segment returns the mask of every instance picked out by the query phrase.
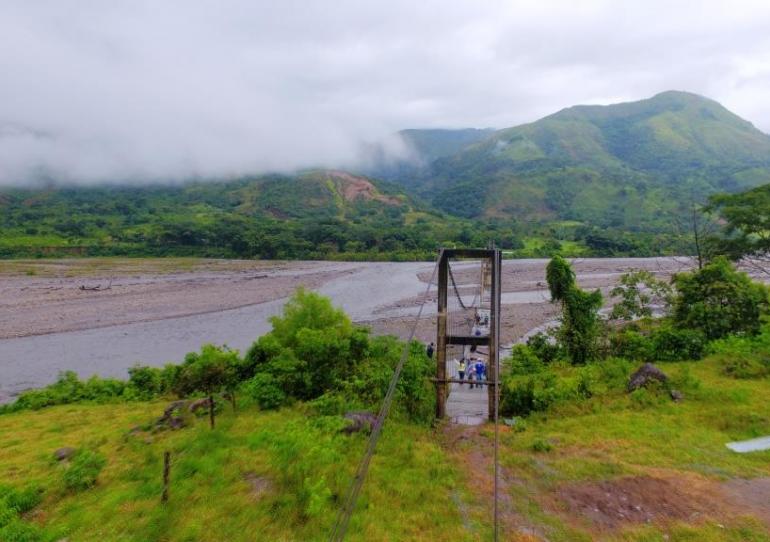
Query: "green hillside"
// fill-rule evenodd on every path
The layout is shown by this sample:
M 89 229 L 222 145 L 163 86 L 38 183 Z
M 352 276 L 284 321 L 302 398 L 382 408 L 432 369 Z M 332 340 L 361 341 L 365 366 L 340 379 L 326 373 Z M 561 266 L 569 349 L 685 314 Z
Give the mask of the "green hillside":
M 495 239 L 503 246 L 511 247 L 516 238 L 509 224 L 486 224 L 475 228 L 466 220 L 445 216 L 410 198 L 399 187 L 338 171 L 315 171 L 291 176 L 269 175 L 222 182 L 199 182 L 181 185 L 65 187 L 40 190 L 8 189 L 0 192 L 0 257 L 52 255 L 183 255 L 274 258 L 416 259 L 432 257 L 438 246 L 455 243 L 485 244 L 487 239 Z
M 667 216 L 693 201 L 701 201 L 714 192 L 735 191 L 770 182 L 770 138 L 714 101 L 689 93 L 669 91 L 641 101 L 607 106 L 577 106 L 566 109 L 533 123 L 501 130 L 453 155 L 437 159 L 420 175 L 419 190 L 430 198 L 437 207 L 455 215 L 470 217 L 515 217 L 535 221 L 573 220 L 601 227 L 612 227 L 630 230 L 663 231 L 671 226 Z

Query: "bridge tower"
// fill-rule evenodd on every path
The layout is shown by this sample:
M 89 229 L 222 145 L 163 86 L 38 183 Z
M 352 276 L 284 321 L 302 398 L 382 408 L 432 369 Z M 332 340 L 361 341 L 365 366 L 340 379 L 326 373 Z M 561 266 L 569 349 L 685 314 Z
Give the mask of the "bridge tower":
M 490 421 L 495 419 L 495 396 L 499 393 L 498 386 L 500 321 L 501 272 L 502 262 L 501 250 L 496 249 L 442 249 L 439 258 L 438 281 L 438 301 L 437 336 L 435 352 L 436 364 L 436 416 L 443 419 L 446 415 L 446 402 L 448 395 L 448 386 L 452 383 L 461 383 L 459 379 L 447 378 L 447 347 L 451 345 L 478 347 L 487 346 L 487 380 L 481 384 L 487 385 L 488 395 L 488 414 Z M 450 259 L 481 260 L 479 292 L 474 300 L 478 299 L 475 324 L 464 329 L 455 325 L 449 326 L 448 296 L 451 286 L 463 305 L 450 267 Z M 487 325 L 479 325 L 479 316 L 487 318 Z

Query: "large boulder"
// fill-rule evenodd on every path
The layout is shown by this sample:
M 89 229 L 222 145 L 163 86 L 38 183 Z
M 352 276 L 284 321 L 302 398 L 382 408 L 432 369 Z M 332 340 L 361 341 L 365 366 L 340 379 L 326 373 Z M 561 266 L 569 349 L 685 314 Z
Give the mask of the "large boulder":
M 355 432 L 366 431 L 370 433 L 376 427 L 377 421 L 377 416 L 371 412 L 363 411 L 361 412 L 349 412 L 344 415 L 344 418 L 350 422 L 342 431 L 347 434 L 351 434 Z
M 664 383 L 668 381 L 667 375 L 651 363 L 646 363 L 634 373 L 632 375 L 627 386 L 627 391 L 631 392 L 643 387 L 645 387 L 653 381 Z

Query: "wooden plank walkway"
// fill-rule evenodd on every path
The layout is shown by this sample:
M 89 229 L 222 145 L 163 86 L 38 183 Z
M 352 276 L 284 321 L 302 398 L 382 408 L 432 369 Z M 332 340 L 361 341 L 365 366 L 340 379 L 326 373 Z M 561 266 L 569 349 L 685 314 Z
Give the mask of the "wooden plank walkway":
M 452 383 L 450 390 L 450 394 L 446 406 L 447 415 L 453 423 L 468 425 L 479 425 L 485 422 L 488 417 L 488 392 L 486 386 L 476 387 L 471 389 L 469 384 L 460 384 Z
M 471 388 L 469 383 L 462 384 L 452 383 L 449 389 L 449 395 L 446 405 L 446 415 L 454 423 L 466 425 L 480 425 L 488 419 L 488 395 L 487 386 L 475 386 Z M 456 364 L 450 360 L 447 364 L 446 374 L 448 378 L 459 378 Z

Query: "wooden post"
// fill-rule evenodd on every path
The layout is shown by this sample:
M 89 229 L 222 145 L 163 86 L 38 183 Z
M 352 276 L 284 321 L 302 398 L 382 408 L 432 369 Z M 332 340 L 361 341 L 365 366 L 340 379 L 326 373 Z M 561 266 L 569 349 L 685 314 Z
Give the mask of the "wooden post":
M 213 395 L 209 395 L 209 404 L 210 424 L 210 428 L 214 430 L 215 424 L 215 415 L 214 410 L 215 406 L 214 399 Z
M 161 501 L 164 503 L 168 502 L 169 496 L 170 467 L 170 452 L 165 450 L 164 457 L 163 480 L 163 489 Z
M 437 366 L 436 375 L 437 380 L 436 385 L 436 417 L 440 419 L 444 418 L 446 414 L 446 385 L 445 381 L 446 377 L 447 319 L 447 303 L 448 259 L 443 250 L 439 257 L 438 293 L 437 310 L 437 336 L 435 353 Z
M 500 307 L 501 296 L 502 254 L 500 250 L 494 250 L 491 255 L 490 259 L 491 275 L 491 290 L 490 311 L 491 315 L 489 337 L 488 374 L 489 385 L 488 386 L 488 414 L 491 421 L 495 420 L 495 403 L 496 397 L 499 392 L 497 383 L 499 363 L 499 344 L 501 312 L 501 305 Z

